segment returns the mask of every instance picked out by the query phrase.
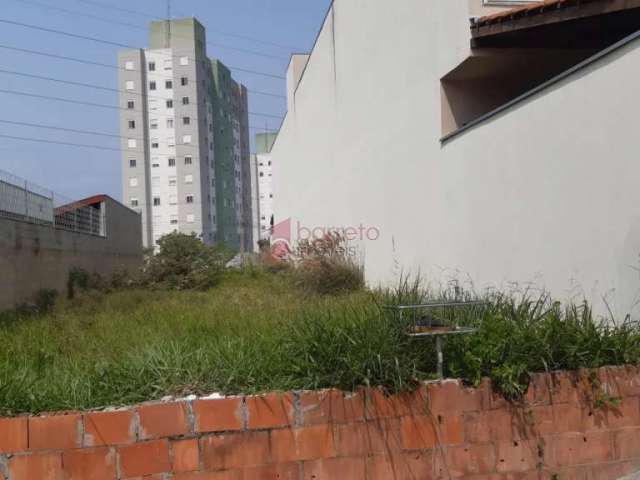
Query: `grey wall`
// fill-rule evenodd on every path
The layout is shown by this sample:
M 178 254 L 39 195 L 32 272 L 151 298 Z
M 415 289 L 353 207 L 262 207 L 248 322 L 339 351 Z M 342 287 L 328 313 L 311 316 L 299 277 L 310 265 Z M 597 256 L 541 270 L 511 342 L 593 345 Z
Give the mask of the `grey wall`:
M 31 301 L 39 290 L 45 288 L 57 290 L 61 294 L 65 294 L 69 268 L 76 266 L 108 278 L 115 270 L 123 267 L 130 271 L 134 271 L 140 267 L 142 259 L 142 245 L 141 220 L 139 215 L 108 198 L 105 202 L 107 225 L 107 237 L 101 237 L 56 229 L 48 225 L 38 225 L 4 218 L 0 218 L 0 310 L 9 309 L 20 303 Z

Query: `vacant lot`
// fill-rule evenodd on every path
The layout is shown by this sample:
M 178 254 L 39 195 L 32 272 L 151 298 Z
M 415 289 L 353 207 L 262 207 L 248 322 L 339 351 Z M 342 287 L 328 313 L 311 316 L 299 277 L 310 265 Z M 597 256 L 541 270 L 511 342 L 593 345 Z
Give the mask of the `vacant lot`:
M 0 414 L 11 414 L 120 405 L 175 395 L 222 393 L 251 393 L 259 391 L 337 387 L 349 390 L 362 385 L 381 385 L 393 391 L 409 388 L 418 380 L 433 377 L 435 369 L 432 343 L 412 340 L 404 335 L 402 326 L 380 311 L 379 304 L 399 300 L 399 292 L 362 292 L 338 296 L 310 296 L 291 283 L 286 275 L 255 272 L 226 274 L 217 286 L 206 292 L 137 290 L 112 293 L 88 292 L 56 306 L 53 312 L 44 316 L 6 317 L 0 324 Z M 594 367 L 608 364 L 637 363 L 640 359 L 640 329 L 630 321 L 614 327 L 596 324 L 586 307 L 563 308 L 544 297 L 533 300 L 493 295 L 479 319 L 461 318 L 461 322 L 479 327 L 478 335 L 446 341 L 446 375 L 463 377 L 472 384 L 482 376 L 490 375 L 508 396 L 517 396 L 526 388 L 528 372 L 563 368 Z

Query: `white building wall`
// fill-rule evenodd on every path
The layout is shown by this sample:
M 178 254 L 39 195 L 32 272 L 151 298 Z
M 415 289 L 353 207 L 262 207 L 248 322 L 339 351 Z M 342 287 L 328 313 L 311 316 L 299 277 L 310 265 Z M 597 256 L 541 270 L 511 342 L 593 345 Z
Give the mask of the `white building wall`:
M 377 232 L 376 240 L 357 241 L 364 256 L 367 278 L 371 284 L 396 282 L 401 271 L 421 272 L 436 284 L 454 278 L 472 282 L 476 289 L 531 283 L 549 288 L 555 296 L 565 299 L 583 295 L 604 313 L 604 296 L 619 317 L 634 309 L 640 289 L 640 190 L 634 187 L 640 172 L 633 143 L 639 100 L 635 83 L 639 74 L 640 54 L 637 44 L 624 49 L 442 146 L 440 142 L 440 78 L 469 53 L 469 11 L 460 0 L 400 0 L 392 3 L 379 0 L 336 0 L 326 21 L 273 149 L 276 223 L 291 218 L 293 241 L 312 227 L 352 227 Z

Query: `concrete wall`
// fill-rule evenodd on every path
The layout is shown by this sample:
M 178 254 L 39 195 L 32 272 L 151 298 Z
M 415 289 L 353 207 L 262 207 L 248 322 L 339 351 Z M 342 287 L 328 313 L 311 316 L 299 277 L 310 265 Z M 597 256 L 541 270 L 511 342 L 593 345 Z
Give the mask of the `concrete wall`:
M 606 312 L 603 296 L 619 318 L 636 309 L 640 287 L 639 265 L 640 241 L 640 191 L 634 186 L 640 172 L 634 141 L 635 117 L 640 101 L 633 83 L 638 73 L 640 54 L 637 42 L 613 54 L 442 146 L 441 142 L 441 78 L 469 56 L 469 10 L 465 2 L 404 0 L 395 3 L 360 0 L 335 0 L 298 87 L 273 150 L 276 223 L 292 218 L 292 241 L 298 237 L 298 227 L 374 227 L 380 235 L 359 243 L 370 284 L 394 283 L 402 270 L 422 273 L 436 284 L 455 278 L 471 281 L 476 289 L 504 287 L 514 282 L 544 286 L 560 299 L 587 297 L 600 312 Z
M 140 216 L 111 199 L 106 199 L 106 237 L 101 237 L 57 229 L 49 225 L 39 225 L 0 218 L 0 297 L 0 310 L 12 308 L 18 304 L 31 301 L 40 288 L 55 289 L 61 294 L 65 294 L 69 268 L 79 267 L 108 278 L 115 270 L 123 267 L 131 271 L 139 269 L 142 259 L 142 228 Z
M 637 368 L 621 367 L 578 373 L 570 372 L 536 375 L 522 404 L 510 404 L 492 390 L 487 380 L 478 389 L 465 388 L 455 380 L 422 384 L 417 390 L 387 398 L 379 389 L 363 389 L 351 395 L 335 390 L 141 404 L 132 408 L 107 411 L 11 418 L 0 418 L 0 477 L 4 480 L 169 480 L 445 480 L 583 479 L 614 480 L 640 470 L 640 375 Z M 617 400 L 617 406 L 595 406 L 604 391 Z M 601 391 L 593 388 L 593 377 L 601 381 Z

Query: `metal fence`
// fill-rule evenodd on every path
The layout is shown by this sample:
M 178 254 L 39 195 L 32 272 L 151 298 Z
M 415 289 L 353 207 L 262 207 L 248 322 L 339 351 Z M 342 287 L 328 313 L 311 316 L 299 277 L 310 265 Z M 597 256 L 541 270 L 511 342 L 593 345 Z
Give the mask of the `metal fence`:
M 75 201 L 34 184 L 24 179 L 0 170 L 0 217 L 3 217 L 35 224 L 48 225 L 54 228 L 101 236 L 105 236 L 105 215 L 104 206 L 101 202 L 91 203 L 84 201 Z

